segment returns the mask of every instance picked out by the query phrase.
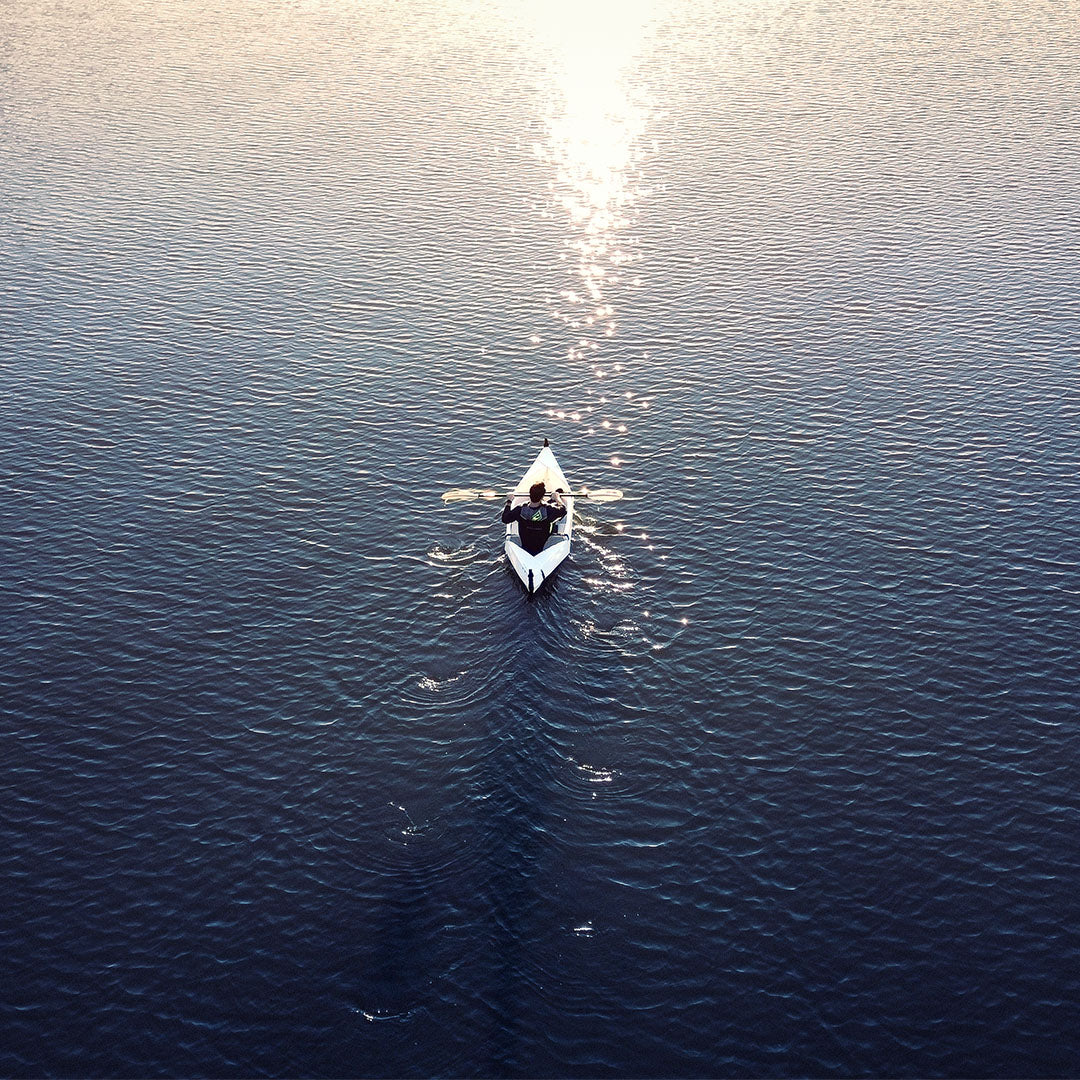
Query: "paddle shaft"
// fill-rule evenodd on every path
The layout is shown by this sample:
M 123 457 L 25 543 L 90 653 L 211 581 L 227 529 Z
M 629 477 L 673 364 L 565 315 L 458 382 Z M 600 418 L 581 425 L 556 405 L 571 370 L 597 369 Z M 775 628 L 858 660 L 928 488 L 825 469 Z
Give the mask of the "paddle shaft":
M 623 498 L 623 492 L 615 489 L 598 488 L 594 491 L 587 492 L 550 492 L 545 495 L 549 497 L 558 494 L 564 497 L 599 502 L 613 502 Z M 500 497 L 498 491 L 490 489 L 479 490 L 462 488 L 449 491 L 443 494 L 443 499 L 449 501 L 456 501 L 468 499 L 481 499 L 494 500 Z M 514 491 L 505 497 L 509 500 L 516 498 L 529 498 L 529 493 L 524 491 L 518 492 Z

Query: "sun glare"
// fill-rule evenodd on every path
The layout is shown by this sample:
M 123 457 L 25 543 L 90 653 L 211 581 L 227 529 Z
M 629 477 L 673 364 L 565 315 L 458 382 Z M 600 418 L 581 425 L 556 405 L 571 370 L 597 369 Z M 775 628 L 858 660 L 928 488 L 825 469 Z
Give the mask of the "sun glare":
M 637 195 L 634 167 L 650 111 L 633 76 L 633 65 L 642 52 L 652 16 L 651 3 L 558 0 L 534 6 L 529 16 L 537 48 L 549 59 L 551 75 L 547 143 L 534 145 L 534 153 L 552 166 L 551 192 L 554 203 L 562 209 L 569 227 L 568 244 L 581 285 L 568 297 L 577 309 L 569 317 L 593 327 L 597 308 L 620 278 L 621 268 L 634 259 L 627 249 L 628 212 Z M 597 329 L 601 337 L 610 337 L 615 329 L 612 304 L 602 306 L 608 320 Z

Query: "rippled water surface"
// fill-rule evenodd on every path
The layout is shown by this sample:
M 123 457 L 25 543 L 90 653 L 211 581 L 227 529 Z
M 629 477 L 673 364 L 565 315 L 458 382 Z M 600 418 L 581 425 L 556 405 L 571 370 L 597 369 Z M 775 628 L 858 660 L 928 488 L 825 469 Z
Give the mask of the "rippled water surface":
M 12 1076 L 1076 1076 L 1080 1068 L 1078 629 L 1080 622 L 1080 6 L 1075 2 L 473 2 L 0 0 L 0 757 L 5 793 L 0 828 L 0 1073 Z M 529 602 L 504 564 L 497 501 L 443 502 L 450 487 L 511 487 L 548 436 L 572 483 L 623 489 L 619 503 L 581 504 L 572 555 L 546 593 Z

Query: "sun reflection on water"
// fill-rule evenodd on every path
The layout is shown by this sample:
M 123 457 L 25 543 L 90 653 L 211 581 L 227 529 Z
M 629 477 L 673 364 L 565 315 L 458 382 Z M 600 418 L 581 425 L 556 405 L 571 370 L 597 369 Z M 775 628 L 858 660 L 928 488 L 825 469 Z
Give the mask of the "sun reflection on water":
M 623 279 L 624 268 L 636 261 L 632 208 L 642 193 L 639 167 L 645 157 L 644 136 L 652 111 L 633 75 L 635 63 L 642 54 L 653 17 L 652 3 L 631 0 L 603 3 L 563 0 L 537 5 L 531 13 L 537 46 L 550 58 L 551 83 L 548 89 L 547 141 L 534 143 L 533 154 L 552 168 L 548 188 L 552 208 L 560 211 L 567 225 L 565 244 L 574 279 L 561 292 L 552 315 L 577 332 L 567 351 L 569 360 L 592 358 L 618 329 L 613 290 Z

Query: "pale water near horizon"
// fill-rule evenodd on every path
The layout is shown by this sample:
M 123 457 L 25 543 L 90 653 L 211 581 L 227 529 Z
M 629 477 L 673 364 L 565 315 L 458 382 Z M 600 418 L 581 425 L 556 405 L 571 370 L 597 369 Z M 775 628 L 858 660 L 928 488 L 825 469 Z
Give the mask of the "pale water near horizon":
M 3 889 L 0 1072 L 10 1076 L 1072 1076 L 1080 1070 L 1078 705 L 1080 598 L 1080 5 L 1001 3 L 410 3 L 0 2 L 0 669 Z M 528 602 L 502 559 L 497 501 L 442 502 L 447 488 L 512 486 L 547 436 L 572 483 L 623 489 L 622 502 L 581 507 L 573 554 L 547 592 Z

